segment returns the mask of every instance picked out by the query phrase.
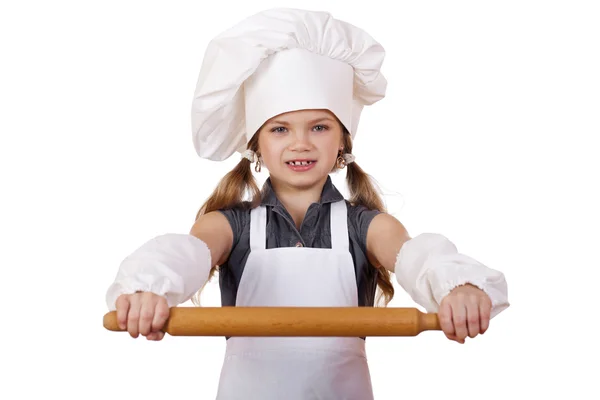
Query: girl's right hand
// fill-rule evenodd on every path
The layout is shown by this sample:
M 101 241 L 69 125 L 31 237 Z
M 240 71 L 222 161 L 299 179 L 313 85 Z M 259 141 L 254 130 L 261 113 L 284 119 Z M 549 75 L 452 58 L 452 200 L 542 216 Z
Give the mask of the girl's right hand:
M 132 294 L 122 294 L 117 298 L 116 303 L 117 321 L 120 329 L 127 330 L 132 338 L 137 338 L 140 334 L 150 340 L 161 340 L 164 336 L 164 332 L 161 330 L 169 316 L 170 311 L 165 297 L 149 292 L 137 292 Z

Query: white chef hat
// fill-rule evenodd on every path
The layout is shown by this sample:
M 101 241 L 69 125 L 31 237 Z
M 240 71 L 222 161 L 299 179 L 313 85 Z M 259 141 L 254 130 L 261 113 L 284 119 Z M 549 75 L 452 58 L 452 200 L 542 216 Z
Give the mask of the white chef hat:
M 194 147 L 200 157 L 217 161 L 228 159 L 235 151 L 243 152 L 252 136 L 268 119 L 286 112 L 305 109 L 328 109 L 338 118 L 354 139 L 363 106 L 375 103 L 385 96 L 387 82 L 380 70 L 385 54 L 383 47 L 364 31 L 346 22 L 334 19 L 329 13 L 294 9 L 276 8 L 253 15 L 212 39 L 207 47 L 197 83 L 192 106 L 192 131 Z

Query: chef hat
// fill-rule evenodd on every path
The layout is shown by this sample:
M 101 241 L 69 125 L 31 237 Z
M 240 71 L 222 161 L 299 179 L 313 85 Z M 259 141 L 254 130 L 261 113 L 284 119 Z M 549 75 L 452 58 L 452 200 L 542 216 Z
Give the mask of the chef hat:
M 236 151 L 243 152 L 251 138 L 268 119 L 286 112 L 305 109 L 328 109 L 337 117 L 354 138 L 363 107 L 384 98 L 387 82 L 380 70 L 385 54 L 383 47 L 364 31 L 346 22 L 334 19 L 329 13 L 303 10 L 278 8 L 261 12 L 246 19 L 212 39 L 207 47 L 197 83 L 192 106 L 192 130 L 194 147 L 200 157 L 217 161 L 225 160 Z

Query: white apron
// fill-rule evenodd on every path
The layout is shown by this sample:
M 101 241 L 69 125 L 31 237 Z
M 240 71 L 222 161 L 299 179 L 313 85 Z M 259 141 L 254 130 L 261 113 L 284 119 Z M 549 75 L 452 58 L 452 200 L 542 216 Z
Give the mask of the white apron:
M 351 337 L 231 337 L 227 341 L 225 358 L 221 372 L 217 400 L 330 400 L 373 400 L 371 382 L 363 339 Z M 298 247 L 266 249 L 266 210 L 263 205 L 251 211 L 250 241 L 251 249 L 241 279 L 236 298 L 236 306 L 358 307 L 357 285 L 352 257 L 349 250 L 346 203 L 342 200 L 331 205 L 331 249 Z

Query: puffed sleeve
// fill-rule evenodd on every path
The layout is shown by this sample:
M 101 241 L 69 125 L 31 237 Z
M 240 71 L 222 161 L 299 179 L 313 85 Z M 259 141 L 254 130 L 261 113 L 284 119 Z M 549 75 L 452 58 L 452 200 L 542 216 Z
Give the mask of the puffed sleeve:
M 236 247 L 242 235 L 244 228 L 249 222 L 249 214 L 248 210 L 250 206 L 248 202 L 244 202 L 242 207 L 231 208 L 227 209 L 222 209 L 216 210 L 224 215 L 227 219 L 229 223 L 232 230 L 233 236 L 232 245 L 232 249 Z
M 348 217 L 349 221 L 353 226 L 355 228 L 359 244 L 362 252 L 366 255 L 367 253 L 367 246 L 366 244 L 369 227 L 374 217 L 382 212 L 378 210 L 372 210 L 362 205 L 351 206 L 347 201 L 348 211 Z
M 190 299 L 207 281 L 211 265 L 211 255 L 206 243 L 197 237 L 187 234 L 168 233 L 154 238 L 145 243 L 122 261 L 114 281 L 109 287 L 106 294 L 106 300 L 109 310 L 114 311 L 116 307 L 116 299 L 122 294 L 131 294 L 137 291 L 150 292 L 166 297 L 169 307 L 173 307 Z
M 414 301 L 422 306 L 429 312 L 437 312 L 443 298 L 453 289 L 458 286 L 469 283 L 481 289 L 490 297 L 492 304 L 491 318 L 509 307 L 506 279 L 502 272 L 489 268 L 473 258 L 458 252 L 456 246 L 444 236 L 436 233 L 423 233 L 405 242 L 398 254 L 395 266 L 395 275 L 400 286 L 411 296 Z

